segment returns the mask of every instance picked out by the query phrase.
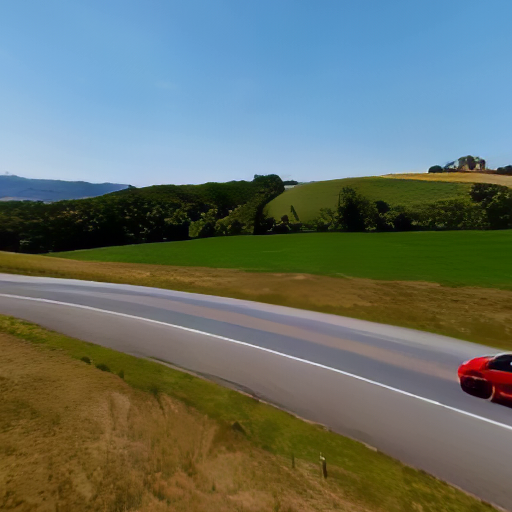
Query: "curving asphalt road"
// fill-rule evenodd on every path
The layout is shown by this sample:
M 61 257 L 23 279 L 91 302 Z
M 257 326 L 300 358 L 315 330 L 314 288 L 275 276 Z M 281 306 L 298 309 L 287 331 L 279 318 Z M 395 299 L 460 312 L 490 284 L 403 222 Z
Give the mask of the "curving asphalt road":
M 467 396 L 459 388 L 455 372 L 460 362 L 479 355 L 496 352 L 489 348 L 437 335 L 342 317 L 246 301 L 135 286 L 0 274 L 0 313 L 16 316 L 75 337 L 136 355 L 164 360 L 252 394 L 310 420 L 322 423 L 337 432 L 353 437 L 499 506 L 512 511 L 512 409 Z

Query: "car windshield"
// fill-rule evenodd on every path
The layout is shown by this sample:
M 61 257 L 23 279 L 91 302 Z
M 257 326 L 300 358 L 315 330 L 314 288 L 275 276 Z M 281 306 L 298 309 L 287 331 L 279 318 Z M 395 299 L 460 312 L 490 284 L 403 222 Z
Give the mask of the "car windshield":
M 491 369 L 503 371 L 508 371 L 508 372 L 512 371 L 512 354 L 500 354 L 495 357 L 490 361 L 489 368 Z

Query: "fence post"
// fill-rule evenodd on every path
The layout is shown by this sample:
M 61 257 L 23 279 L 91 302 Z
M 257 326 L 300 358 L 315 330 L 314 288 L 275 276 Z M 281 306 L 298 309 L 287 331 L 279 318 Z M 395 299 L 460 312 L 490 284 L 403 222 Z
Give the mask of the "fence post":
M 326 460 L 322 453 L 320 453 L 320 460 L 322 471 L 323 478 L 326 479 L 328 475 L 327 474 L 327 469 Z

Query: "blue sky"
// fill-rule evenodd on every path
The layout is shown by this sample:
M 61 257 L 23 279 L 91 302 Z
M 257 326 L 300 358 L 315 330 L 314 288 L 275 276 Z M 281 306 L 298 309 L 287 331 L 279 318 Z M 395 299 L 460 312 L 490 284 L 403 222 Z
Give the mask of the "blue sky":
M 304 181 L 423 170 L 467 154 L 481 155 L 493 166 L 512 164 L 512 30 L 512 2 L 508 0 L 385 0 L 139 0 L 0 0 L 0 171 L 31 177 L 128 183 L 138 186 L 163 183 L 194 183 L 252 178 L 253 174 L 273 173 Z

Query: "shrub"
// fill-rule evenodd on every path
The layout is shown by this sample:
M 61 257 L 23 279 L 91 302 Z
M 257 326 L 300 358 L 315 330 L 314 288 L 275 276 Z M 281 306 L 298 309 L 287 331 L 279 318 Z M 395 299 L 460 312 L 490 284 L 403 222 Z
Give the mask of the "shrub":
M 122 368 L 118 373 L 117 375 L 122 379 L 124 380 L 124 371 Z
M 247 435 L 245 430 L 242 426 L 238 421 L 235 421 L 231 426 L 232 430 L 243 435 Z
M 391 207 L 390 206 L 387 202 L 380 200 L 374 202 L 375 206 L 376 207 L 379 214 L 384 214 L 390 211 Z
M 418 229 L 436 230 L 457 229 L 484 229 L 488 227 L 485 212 L 479 205 L 465 199 L 452 199 L 439 201 L 427 204 L 409 210 L 401 209 L 402 213 L 409 217 L 412 222 L 412 227 Z M 396 230 L 405 230 L 403 226 L 395 225 Z
M 337 221 L 342 230 L 350 232 L 360 232 L 376 228 L 378 213 L 376 206 L 366 198 L 358 193 L 352 188 L 348 187 L 344 187 L 340 194 Z
M 97 369 L 98 369 L 105 372 L 111 372 L 110 368 L 105 364 L 101 363 L 99 363 L 95 365 Z
M 276 224 L 272 229 L 273 233 L 278 234 L 285 234 L 289 233 L 290 229 L 288 225 L 283 223 L 279 223 L 281 224 Z
M 316 224 L 316 231 L 321 232 L 327 232 L 329 229 L 329 224 L 325 223 L 321 218 Z
M 438 165 L 433 165 L 435 166 L 430 167 L 428 171 L 428 173 L 440 173 L 444 172 L 444 168 Z
M 500 194 L 509 194 L 509 190 L 508 187 L 493 184 L 481 183 L 475 183 L 470 190 L 470 196 L 473 201 L 477 203 L 481 203 L 484 208 L 486 208 L 490 202 L 494 199 L 494 197 Z
M 413 223 L 412 219 L 408 213 L 404 211 L 400 211 L 398 212 L 394 212 L 392 219 L 392 225 L 396 231 L 411 231 L 413 228 Z
M 149 387 L 149 391 L 154 397 L 158 399 L 161 392 L 161 391 L 160 387 L 156 384 L 151 384 Z
M 91 359 L 89 357 L 85 356 L 84 355 L 81 359 L 81 361 L 82 361 L 89 365 L 91 364 Z
M 242 234 L 242 233 L 244 229 L 244 225 L 237 219 L 235 219 L 228 227 L 228 234 L 231 235 L 236 236 Z
M 207 212 L 201 214 L 201 218 L 198 220 L 190 223 L 189 230 L 189 236 L 192 238 L 204 238 L 211 237 L 215 235 L 216 218 L 218 213 L 217 209 L 211 209 Z
M 500 191 L 500 193 L 496 194 L 486 206 L 486 213 L 490 229 L 506 229 L 512 227 L 512 193 Z
M 497 174 L 506 175 L 512 175 L 512 165 L 508 165 L 506 166 L 497 168 Z
M 253 235 L 262 235 L 266 234 L 271 231 L 272 231 L 275 224 L 275 219 L 272 217 L 268 217 L 263 213 L 257 215 L 256 220 L 254 224 L 254 228 Z

